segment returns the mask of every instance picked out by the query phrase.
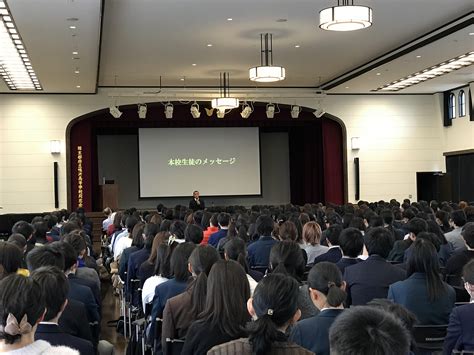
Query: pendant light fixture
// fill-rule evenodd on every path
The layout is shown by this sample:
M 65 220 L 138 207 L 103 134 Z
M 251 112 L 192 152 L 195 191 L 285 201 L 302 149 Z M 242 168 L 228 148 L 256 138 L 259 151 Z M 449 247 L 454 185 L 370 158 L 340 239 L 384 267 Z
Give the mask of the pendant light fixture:
M 273 82 L 280 81 L 285 79 L 285 68 L 278 66 L 273 65 L 272 35 L 272 34 L 267 33 L 260 35 L 261 43 L 261 50 L 260 54 L 261 58 L 261 65 L 256 67 L 251 68 L 249 71 L 249 77 L 251 81 L 262 82 Z
M 229 97 L 229 73 L 225 72 L 220 74 L 220 97 L 218 98 L 212 99 L 211 104 L 212 108 L 218 109 L 219 111 L 223 111 L 239 107 L 239 99 L 231 97 Z
M 372 26 L 372 9 L 366 6 L 354 5 L 354 0 L 337 0 L 337 6 L 326 8 L 320 11 L 320 23 L 319 27 L 325 30 L 334 31 L 353 31 L 366 28 Z

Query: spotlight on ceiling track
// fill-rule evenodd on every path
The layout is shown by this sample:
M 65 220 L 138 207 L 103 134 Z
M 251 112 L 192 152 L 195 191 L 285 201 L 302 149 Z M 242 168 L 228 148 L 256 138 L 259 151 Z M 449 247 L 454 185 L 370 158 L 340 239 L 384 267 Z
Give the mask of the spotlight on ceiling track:
M 122 114 L 122 113 L 116 105 L 111 105 L 109 109 L 110 114 L 115 118 L 120 118 Z
M 140 119 L 145 119 L 147 114 L 147 105 L 145 104 L 138 104 L 138 115 Z
M 275 105 L 271 103 L 270 103 L 266 105 L 266 114 L 267 118 L 274 118 L 275 110 Z
M 242 107 L 242 110 L 240 114 L 242 118 L 248 119 L 250 115 L 251 115 L 253 111 L 251 106 L 245 101 Z
M 201 112 L 199 110 L 199 104 L 195 101 L 191 106 L 190 111 L 193 118 L 199 118 L 201 114 Z
M 218 108 L 216 114 L 218 118 L 224 118 L 224 117 L 226 113 L 225 109 Z
M 301 107 L 297 105 L 293 105 L 291 108 L 291 109 L 290 113 L 292 118 L 298 118 L 301 111 Z
M 168 119 L 172 119 L 173 115 L 174 107 L 172 103 L 171 102 L 167 102 L 169 103 L 165 104 L 165 111 L 164 109 L 165 117 Z
M 322 108 L 318 108 L 312 113 L 316 116 L 314 117 L 320 118 L 326 113 Z

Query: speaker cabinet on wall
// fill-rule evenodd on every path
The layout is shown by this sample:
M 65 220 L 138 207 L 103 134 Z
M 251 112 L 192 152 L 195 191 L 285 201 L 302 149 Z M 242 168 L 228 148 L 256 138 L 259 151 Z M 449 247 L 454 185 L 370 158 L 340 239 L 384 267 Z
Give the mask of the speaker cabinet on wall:
M 357 157 L 355 158 L 354 159 L 354 165 L 355 185 L 355 199 L 357 202 L 360 198 L 360 171 L 359 158 Z
M 54 162 L 53 165 L 54 183 L 54 205 L 56 209 L 59 208 L 59 204 L 58 187 L 58 162 Z

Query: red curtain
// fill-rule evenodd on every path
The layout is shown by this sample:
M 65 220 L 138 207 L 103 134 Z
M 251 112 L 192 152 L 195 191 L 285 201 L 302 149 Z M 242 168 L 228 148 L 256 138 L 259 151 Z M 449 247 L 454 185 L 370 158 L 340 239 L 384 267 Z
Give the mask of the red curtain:
M 339 123 L 333 120 L 325 119 L 322 122 L 323 153 L 324 189 L 325 203 L 342 204 L 344 203 L 344 181 L 343 158 L 343 138 L 342 129 Z

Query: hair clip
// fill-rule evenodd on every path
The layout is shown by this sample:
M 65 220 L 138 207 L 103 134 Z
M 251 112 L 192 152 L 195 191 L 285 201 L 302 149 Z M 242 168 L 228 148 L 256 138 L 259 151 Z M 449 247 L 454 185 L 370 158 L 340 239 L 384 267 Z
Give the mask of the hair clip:
M 272 316 L 274 312 L 273 309 L 268 309 L 267 312 L 268 315 Z
M 337 285 L 333 282 L 328 282 L 328 288 L 330 288 L 334 286 L 335 286 Z
M 11 313 L 10 312 L 7 318 L 5 326 L 0 326 L 0 331 L 2 331 L 6 334 L 13 335 L 11 336 L 26 334 L 31 332 L 32 330 L 32 326 L 28 322 L 26 312 L 19 323 L 15 316 Z
M 168 246 L 170 246 L 176 241 L 176 237 L 173 235 L 169 237 L 168 242 Z

